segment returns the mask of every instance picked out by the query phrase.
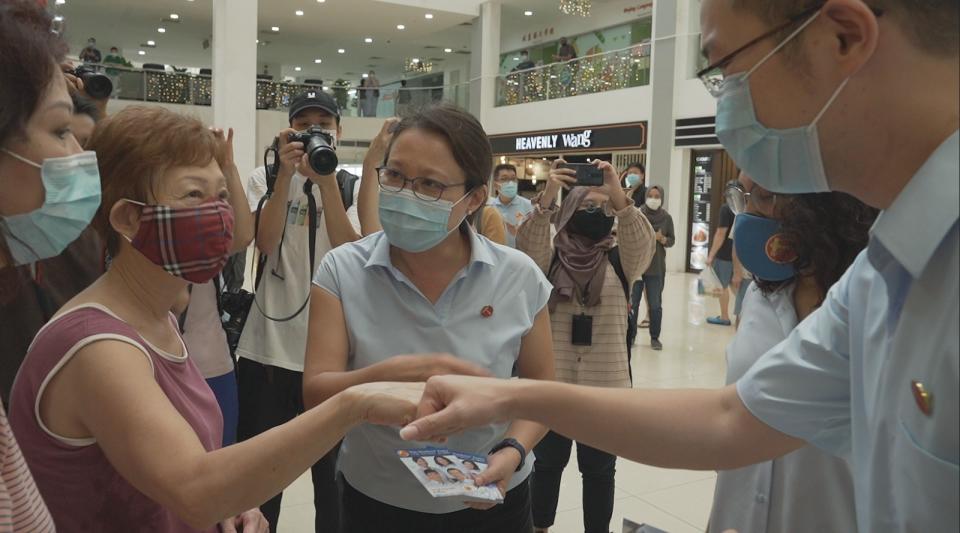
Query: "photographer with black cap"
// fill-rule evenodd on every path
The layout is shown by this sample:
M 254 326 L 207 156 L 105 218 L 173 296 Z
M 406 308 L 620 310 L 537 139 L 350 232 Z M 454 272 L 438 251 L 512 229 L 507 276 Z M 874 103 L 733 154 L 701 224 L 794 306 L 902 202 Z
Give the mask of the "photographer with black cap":
M 286 422 L 303 412 L 302 377 L 308 325 L 307 301 L 314 269 L 326 253 L 337 246 L 360 239 L 359 221 L 355 205 L 359 187 L 356 176 L 342 170 L 338 172 L 335 149 L 342 132 L 340 108 L 331 96 L 321 91 L 309 91 L 294 98 L 289 109 L 289 128 L 280 131 L 263 165 L 250 175 L 247 191 L 251 209 L 259 209 L 255 244 L 261 258 L 256 276 L 256 292 L 237 348 L 239 376 L 240 415 L 238 434 L 240 440 L 247 439 Z M 336 453 L 336 449 L 312 467 L 317 531 L 337 531 L 339 526 L 337 490 L 334 475 Z M 277 524 L 281 502 L 281 493 L 260 508 L 271 524 Z

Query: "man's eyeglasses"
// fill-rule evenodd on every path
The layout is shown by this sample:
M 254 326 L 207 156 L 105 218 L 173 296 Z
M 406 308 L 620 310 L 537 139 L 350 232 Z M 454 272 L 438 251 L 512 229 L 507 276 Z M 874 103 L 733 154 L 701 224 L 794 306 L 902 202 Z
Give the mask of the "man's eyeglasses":
M 790 17 L 787 21 L 751 40 L 714 63 L 699 71 L 696 75 L 713 97 L 719 97 L 725 78 L 723 71 L 733 60 L 736 56 L 760 42 L 781 32 L 793 25 L 810 17 L 824 6 L 825 2 L 818 2 L 812 6 Z M 880 9 L 871 7 L 871 11 L 878 17 L 884 12 Z M 794 34 L 802 30 L 806 24 L 796 30 Z M 784 41 L 788 40 L 795 35 L 790 35 Z
M 759 210 L 763 212 L 768 212 L 772 210 L 776 202 L 777 195 L 773 193 L 761 193 L 747 192 L 740 183 L 735 181 L 727 185 L 724 192 L 725 201 L 735 215 L 745 213 L 751 203 Z
M 422 200 L 430 202 L 434 202 L 439 200 L 447 189 L 453 187 L 463 186 L 467 184 L 466 182 L 449 184 L 445 184 L 435 179 L 423 177 L 409 178 L 397 171 L 386 167 L 380 167 L 376 169 L 378 173 L 378 181 L 381 189 L 391 192 L 399 192 L 403 190 L 409 182 L 409 187 L 416 197 Z

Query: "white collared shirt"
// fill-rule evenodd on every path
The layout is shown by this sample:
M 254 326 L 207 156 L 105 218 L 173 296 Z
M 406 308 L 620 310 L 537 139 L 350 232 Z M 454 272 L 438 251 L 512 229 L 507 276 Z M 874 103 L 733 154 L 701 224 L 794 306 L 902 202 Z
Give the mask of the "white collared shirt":
M 858 523 L 861 531 L 957 531 L 960 491 L 958 401 L 960 356 L 958 296 L 960 292 L 960 233 L 957 220 L 960 209 L 960 132 L 955 132 L 935 151 L 873 227 L 868 247 L 828 294 L 821 308 L 804 320 L 787 339 L 768 352 L 736 384 L 745 407 L 766 424 L 850 460 L 854 477 Z

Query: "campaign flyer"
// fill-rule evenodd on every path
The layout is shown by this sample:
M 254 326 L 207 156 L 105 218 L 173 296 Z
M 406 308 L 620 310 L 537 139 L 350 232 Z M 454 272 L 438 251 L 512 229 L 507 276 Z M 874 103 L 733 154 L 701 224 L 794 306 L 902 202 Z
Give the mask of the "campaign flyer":
M 435 498 L 453 498 L 468 502 L 503 503 L 503 496 L 495 485 L 477 486 L 474 480 L 481 473 L 487 469 L 486 457 L 439 448 L 399 449 L 396 454 L 426 490 Z

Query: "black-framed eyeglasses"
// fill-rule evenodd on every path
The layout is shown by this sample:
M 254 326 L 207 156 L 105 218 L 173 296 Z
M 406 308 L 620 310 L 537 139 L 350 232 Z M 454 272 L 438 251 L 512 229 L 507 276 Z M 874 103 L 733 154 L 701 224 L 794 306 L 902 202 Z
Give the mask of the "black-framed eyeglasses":
M 697 78 L 699 78 L 712 96 L 718 97 L 725 78 L 723 70 L 736 56 L 760 42 L 781 32 L 793 25 L 804 20 L 823 8 L 826 2 L 818 2 L 818 3 L 792 16 L 785 22 L 749 41 L 717 61 L 696 73 Z M 871 10 L 877 18 L 882 15 L 883 10 L 871 6 Z M 795 35 L 790 35 L 784 40 L 785 42 Z M 797 31 L 802 30 L 801 26 Z
M 446 190 L 453 187 L 465 186 L 468 182 L 446 184 L 432 178 L 422 177 L 409 178 L 398 171 L 387 167 L 377 167 L 378 182 L 381 189 L 391 192 L 400 192 L 410 184 L 409 188 L 417 198 L 430 202 L 438 201 Z
M 761 194 L 746 191 L 741 183 L 737 182 L 733 182 L 728 184 L 724 191 L 725 201 L 735 215 L 746 213 L 751 202 L 760 212 L 768 212 L 773 209 L 776 202 L 777 195 L 775 193 Z

